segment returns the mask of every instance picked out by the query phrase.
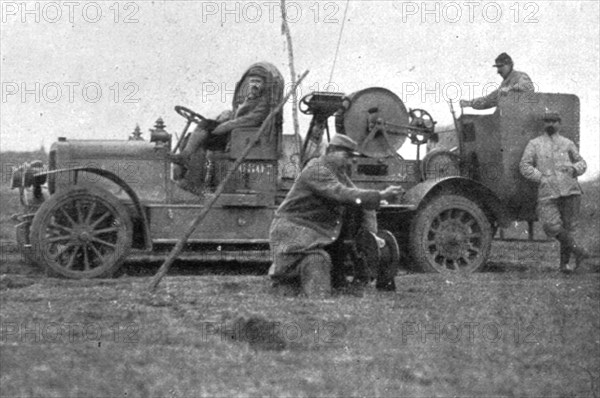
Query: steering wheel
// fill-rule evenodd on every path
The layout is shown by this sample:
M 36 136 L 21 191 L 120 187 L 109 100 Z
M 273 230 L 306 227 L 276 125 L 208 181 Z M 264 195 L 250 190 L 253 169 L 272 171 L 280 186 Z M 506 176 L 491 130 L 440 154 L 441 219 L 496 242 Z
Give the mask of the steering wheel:
M 180 148 L 186 135 L 189 128 L 192 122 L 198 124 L 205 123 L 208 119 L 201 115 L 195 112 L 188 108 L 179 105 L 174 107 L 174 110 L 188 121 L 180 137 L 173 150 L 174 154 Z
M 188 120 L 188 121 L 193 122 L 197 124 L 207 121 L 207 118 L 195 112 L 188 108 L 179 105 L 174 108 L 177 113 Z

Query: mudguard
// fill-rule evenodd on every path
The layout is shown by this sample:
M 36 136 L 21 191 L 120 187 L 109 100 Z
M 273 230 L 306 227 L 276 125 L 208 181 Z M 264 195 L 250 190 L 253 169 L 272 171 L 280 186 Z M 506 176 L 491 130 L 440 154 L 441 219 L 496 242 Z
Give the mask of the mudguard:
M 487 214 L 492 216 L 500 227 L 508 227 L 511 218 L 506 207 L 498 197 L 489 188 L 478 182 L 464 177 L 454 176 L 444 178 L 425 181 L 416 185 L 408 190 L 402 198 L 402 203 L 412 210 L 416 210 L 426 202 L 429 198 L 439 194 L 456 194 L 464 196 L 478 203 Z
M 143 210 L 139 198 L 133 189 L 121 178 L 114 173 L 113 172 L 102 169 L 87 167 L 77 167 L 73 168 L 59 169 L 41 172 L 36 174 L 35 177 L 49 176 L 64 173 L 73 173 L 73 184 L 76 185 L 78 181 L 78 176 L 81 172 L 96 174 L 116 184 L 121 187 L 131 200 L 138 216 L 142 222 L 144 245 L 146 250 L 152 250 L 152 242 L 150 232 L 150 228 L 146 213 Z

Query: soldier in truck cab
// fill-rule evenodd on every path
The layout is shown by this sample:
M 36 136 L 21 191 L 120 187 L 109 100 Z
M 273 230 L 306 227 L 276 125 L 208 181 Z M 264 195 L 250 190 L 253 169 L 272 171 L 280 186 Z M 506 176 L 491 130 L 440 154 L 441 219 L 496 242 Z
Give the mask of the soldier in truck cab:
M 237 128 L 250 127 L 259 127 L 269 114 L 270 106 L 267 96 L 263 95 L 265 90 L 266 71 L 259 67 L 254 67 L 248 73 L 248 84 L 247 93 L 243 102 L 235 107 L 233 111 L 228 110 L 221 113 L 214 123 L 200 123 L 190 135 L 181 152 L 177 154 L 171 154 L 170 159 L 174 163 L 189 169 L 191 156 L 198 151 L 224 151 L 228 145 L 231 131 Z M 191 183 L 184 178 L 180 182 L 180 186 L 185 189 Z
M 530 78 L 526 73 L 517 71 L 513 69 L 513 62 L 511 57 L 506 53 L 501 53 L 495 60 L 493 67 L 497 67 L 497 73 L 500 74 L 503 80 L 499 88 L 485 96 L 469 100 L 460 100 L 460 107 L 471 107 L 475 109 L 486 109 L 496 107 L 500 96 L 506 95 L 510 92 L 515 92 L 530 93 L 534 91 L 534 86 Z

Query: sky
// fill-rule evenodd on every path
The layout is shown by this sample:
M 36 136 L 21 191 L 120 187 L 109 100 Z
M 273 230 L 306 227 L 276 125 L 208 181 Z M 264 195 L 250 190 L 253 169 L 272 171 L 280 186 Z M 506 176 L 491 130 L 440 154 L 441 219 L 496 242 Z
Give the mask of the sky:
M 169 132 L 180 134 L 185 121 L 172 110 L 175 105 L 183 105 L 211 118 L 231 106 L 233 86 L 250 64 L 263 60 L 275 64 L 289 83 L 288 55 L 285 38 L 281 33 L 280 1 L 108 1 L 33 2 L 3 1 L 0 25 L 0 39 L 2 96 L 0 106 L 0 150 L 30 150 L 49 146 L 60 136 L 81 138 L 126 139 L 138 123 L 146 139 L 158 116 L 163 118 Z M 511 54 L 517 70 L 527 72 L 540 92 L 577 94 L 581 103 L 581 152 L 588 163 L 587 179 L 599 175 L 600 45 L 600 14 L 598 1 L 459 1 L 455 2 L 419 1 L 286 1 L 286 6 L 293 41 L 296 72 L 311 71 L 298 91 L 302 96 L 318 89 L 351 93 L 375 85 L 393 90 L 409 108 L 424 108 L 441 126 L 453 124 L 446 99 L 470 99 L 502 81 L 491 64 L 501 51 Z M 290 103 L 286 107 L 284 132 L 293 133 Z M 331 73 L 345 10 L 346 16 L 332 79 Z M 309 117 L 300 114 L 301 134 L 307 130 Z M 410 150 L 408 142 L 401 150 Z

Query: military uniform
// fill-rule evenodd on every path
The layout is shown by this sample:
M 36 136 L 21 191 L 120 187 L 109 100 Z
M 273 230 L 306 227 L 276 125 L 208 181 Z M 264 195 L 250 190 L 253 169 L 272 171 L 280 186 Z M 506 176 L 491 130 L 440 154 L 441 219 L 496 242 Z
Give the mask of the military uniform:
M 512 70 L 507 77 L 503 80 L 498 89 L 483 97 L 477 98 L 472 101 L 472 108 L 477 109 L 488 109 L 497 106 L 499 98 L 503 89 L 507 89 L 510 91 L 526 93 L 534 91 L 534 87 L 530 78 L 526 73 Z
M 530 93 L 534 91 L 534 86 L 529 76 L 525 73 L 514 70 L 512 58 L 506 53 L 501 53 L 495 60 L 493 67 L 498 68 L 498 72 L 503 78 L 499 88 L 485 96 L 469 101 L 461 100 L 461 107 L 469 106 L 475 109 L 488 109 L 497 106 L 500 96 L 509 92 L 513 92 Z
M 221 128 L 230 133 L 233 129 L 247 127 L 259 127 L 269 114 L 269 107 L 270 105 L 266 96 L 262 95 L 261 96 L 254 98 L 247 97 L 242 104 L 240 104 L 236 111 L 233 119 L 224 122 L 219 125 Z
M 342 168 L 326 155 L 310 160 L 303 170 L 285 199 L 278 209 L 270 229 L 270 239 L 274 262 L 269 270 L 269 275 L 276 280 L 291 280 L 298 277 L 302 279 L 303 267 L 318 267 L 322 278 L 329 279 L 333 262 L 326 248 L 335 243 L 340 236 L 344 214 L 349 206 L 362 208 L 362 226 L 373 233 L 377 233 L 377 226 L 375 210 L 379 207 L 381 197 L 379 191 L 359 189 L 350 180 Z
M 548 236 L 557 238 L 561 244 L 561 269 L 565 270 L 573 251 L 578 259 L 584 255 L 584 250 L 575 242 L 575 235 L 582 191 L 576 178 L 586 171 L 586 162 L 580 155 L 574 143 L 557 132 L 551 135 L 546 133 L 532 140 L 527 144 L 520 163 L 520 172 L 525 178 L 538 184 L 538 201 L 536 211 L 545 232 Z
M 270 109 L 270 105 L 266 96 L 261 96 L 254 98 L 246 97 L 243 103 L 239 105 L 232 118 L 218 119 L 220 134 L 213 134 L 207 130 L 207 126 L 203 124 L 199 124 L 193 134 L 198 136 L 206 149 L 211 150 L 225 150 L 228 142 L 231 131 L 237 128 L 252 127 L 259 127 L 269 114 Z M 194 146 L 198 144 L 190 144 Z

